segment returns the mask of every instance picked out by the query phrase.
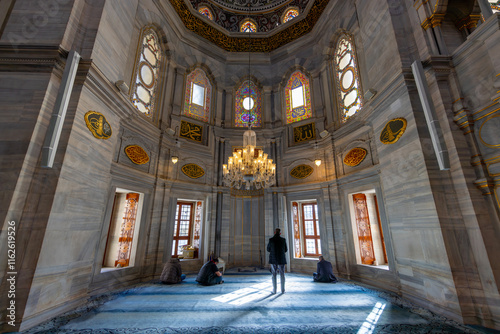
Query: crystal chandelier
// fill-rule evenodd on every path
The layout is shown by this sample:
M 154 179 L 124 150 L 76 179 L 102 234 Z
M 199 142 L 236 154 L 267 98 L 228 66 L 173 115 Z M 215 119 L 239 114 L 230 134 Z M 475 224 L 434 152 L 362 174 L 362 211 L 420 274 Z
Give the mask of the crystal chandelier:
M 223 180 L 225 185 L 233 188 L 240 189 L 244 184 L 247 191 L 252 188 L 257 189 L 266 188 L 274 185 L 276 181 L 275 174 L 276 165 L 274 164 L 272 159 L 268 159 L 268 155 L 261 150 L 256 150 L 256 133 L 250 128 L 243 134 L 243 148 L 233 153 L 233 156 L 228 158 L 228 164 L 223 164 Z
M 252 117 L 252 112 L 255 107 L 255 102 L 251 94 L 250 64 L 251 46 L 251 30 L 248 28 L 248 90 L 247 88 L 248 95 L 243 99 L 242 104 L 243 108 L 249 113 L 248 118 L 248 124 L 249 128 L 244 132 L 243 139 L 243 148 L 234 152 L 232 157 L 228 157 L 228 164 L 223 164 L 223 181 L 226 186 L 237 189 L 241 189 L 244 185 L 246 190 L 266 188 L 272 186 L 276 183 L 275 171 L 276 167 L 272 159 L 268 159 L 268 155 L 260 149 L 256 149 L 256 133 L 251 129 Z M 248 3 L 248 16 L 250 20 L 250 3 Z

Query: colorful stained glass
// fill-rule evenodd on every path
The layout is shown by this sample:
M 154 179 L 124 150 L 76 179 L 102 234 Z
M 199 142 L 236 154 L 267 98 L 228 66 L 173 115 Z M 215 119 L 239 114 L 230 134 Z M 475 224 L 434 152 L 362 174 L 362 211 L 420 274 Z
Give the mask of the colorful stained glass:
M 155 31 L 149 28 L 144 28 L 141 34 L 140 51 L 137 56 L 135 68 L 135 78 L 132 84 L 131 94 L 130 98 L 136 109 L 148 117 L 152 117 L 155 111 L 156 93 L 158 85 L 161 62 L 162 61 L 161 50 L 158 36 Z
M 338 41 L 334 58 L 336 83 L 339 100 L 339 107 L 341 111 L 341 117 L 343 123 L 350 117 L 357 113 L 362 107 L 361 89 L 359 81 L 358 67 L 355 52 L 354 44 L 351 37 L 345 34 Z
M 255 23 L 252 21 L 248 19 L 244 21 L 243 22 L 241 25 L 240 32 L 255 32 L 257 31 L 257 27 Z
M 212 13 L 208 7 L 204 6 L 200 6 L 198 10 L 201 14 L 211 20 L 213 20 L 213 18 Z
M 182 111 L 182 115 L 205 122 L 209 121 L 210 110 L 211 102 L 212 86 L 205 72 L 200 68 L 196 68 L 187 76 L 184 100 L 184 106 Z
M 500 1 L 495 2 L 497 3 L 490 3 L 493 13 L 495 13 L 500 12 Z
M 250 80 L 245 80 L 239 88 L 235 96 L 235 127 L 247 127 L 250 125 L 253 127 L 262 127 L 261 102 L 262 100 L 260 91 L 254 82 Z
M 306 75 L 299 70 L 292 73 L 285 88 L 285 96 L 286 118 L 288 124 L 307 119 L 312 117 L 312 113 L 309 80 Z
M 299 15 L 299 11 L 295 8 L 291 8 L 287 10 L 284 15 L 283 18 L 282 22 L 285 23 L 298 16 Z

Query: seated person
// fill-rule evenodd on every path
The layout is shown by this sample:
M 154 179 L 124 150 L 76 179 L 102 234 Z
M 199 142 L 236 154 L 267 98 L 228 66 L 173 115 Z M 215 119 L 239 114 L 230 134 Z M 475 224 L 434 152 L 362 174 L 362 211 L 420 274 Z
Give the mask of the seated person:
M 222 279 L 222 275 L 217 267 L 218 263 L 218 258 L 214 258 L 206 263 L 205 263 L 198 273 L 196 280 L 199 284 L 208 286 L 209 285 L 220 284 L 224 282 Z
M 182 274 L 182 271 L 179 259 L 177 258 L 170 258 L 169 260 L 164 266 L 160 279 L 163 283 L 168 284 L 175 284 L 179 283 L 186 278 L 186 275 Z
M 319 261 L 317 264 L 317 270 L 318 271 L 313 274 L 313 278 L 315 282 L 337 282 L 337 279 L 333 273 L 333 271 L 331 263 L 325 260 L 324 260 L 323 256 L 319 256 Z

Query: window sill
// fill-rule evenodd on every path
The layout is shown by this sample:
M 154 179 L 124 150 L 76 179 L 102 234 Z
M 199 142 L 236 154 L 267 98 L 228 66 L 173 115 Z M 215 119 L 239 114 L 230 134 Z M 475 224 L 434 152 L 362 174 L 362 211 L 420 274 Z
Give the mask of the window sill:
M 358 264 L 356 264 L 360 266 L 367 267 L 376 269 L 385 270 L 389 270 L 389 266 L 387 265 L 377 265 L 379 266 L 372 265 Z
M 300 258 L 292 258 L 295 260 L 302 260 L 315 261 L 319 261 L 317 257 L 302 257 Z
M 102 267 L 100 273 L 104 273 L 108 272 L 121 270 L 126 269 L 133 268 L 132 266 L 129 266 L 125 267 L 118 267 L 120 268 L 112 267 Z

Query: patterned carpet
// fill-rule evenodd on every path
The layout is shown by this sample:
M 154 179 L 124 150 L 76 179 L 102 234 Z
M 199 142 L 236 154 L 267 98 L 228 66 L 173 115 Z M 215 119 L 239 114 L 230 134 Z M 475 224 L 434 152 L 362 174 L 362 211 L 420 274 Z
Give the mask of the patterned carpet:
M 154 282 L 123 291 L 97 297 L 84 307 L 57 318 L 30 330 L 25 333 L 206 333 L 351 333 L 360 334 L 383 333 L 487 333 L 480 330 L 460 325 L 405 302 L 396 297 L 362 287 L 351 282 L 344 281 L 334 284 L 314 283 L 309 276 L 297 274 L 286 274 L 286 294 L 271 295 L 271 275 L 241 274 L 234 275 L 226 274 L 224 284 L 208 287 L 197 285 L 192 274 L 180 285 L 165 285 Z

